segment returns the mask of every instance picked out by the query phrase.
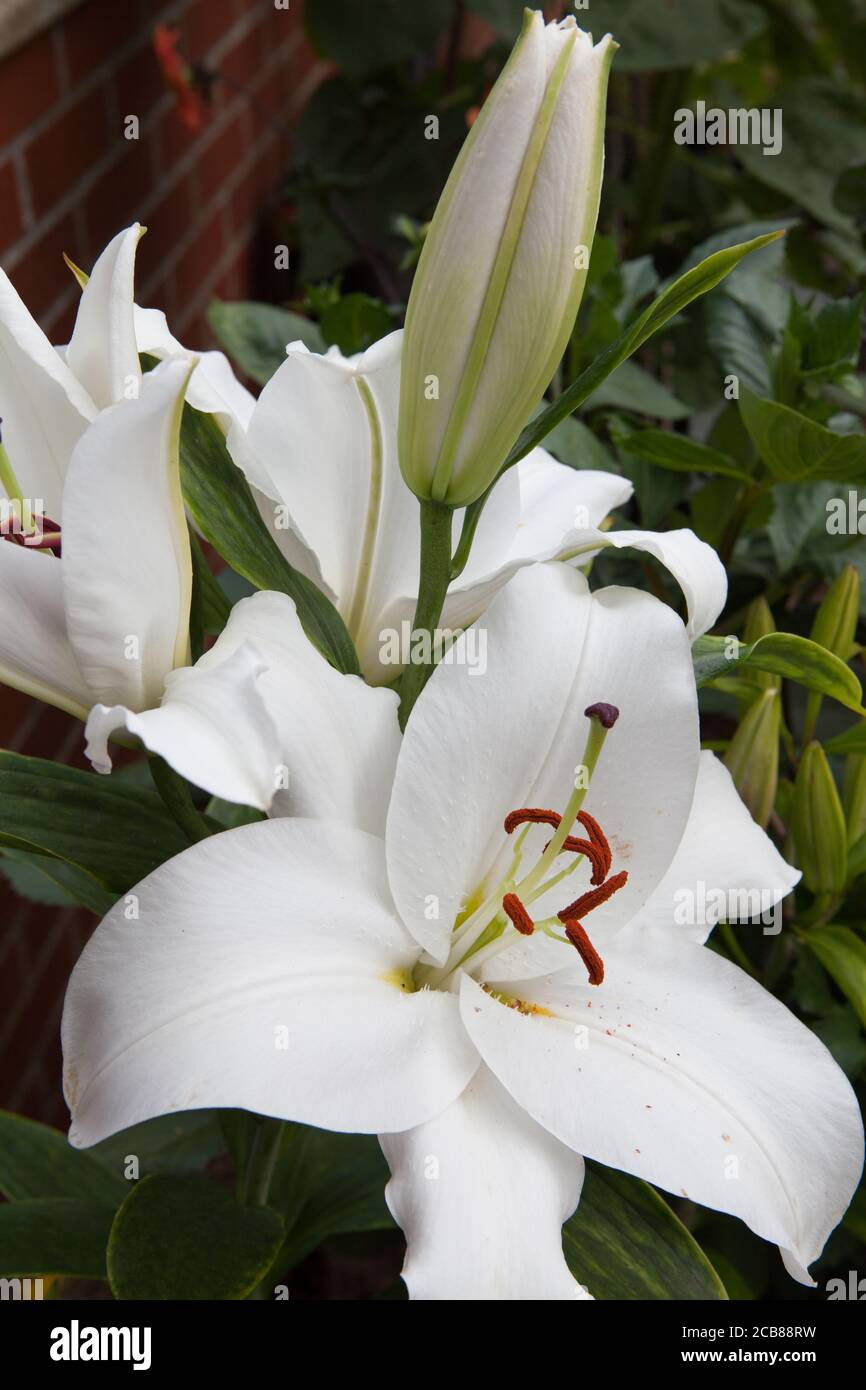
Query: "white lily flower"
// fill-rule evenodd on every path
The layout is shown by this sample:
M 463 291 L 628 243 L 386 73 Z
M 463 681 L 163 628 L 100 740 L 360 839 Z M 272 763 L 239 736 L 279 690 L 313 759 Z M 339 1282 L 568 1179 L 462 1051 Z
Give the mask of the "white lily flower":
M 862 1162 L 862 1130 L 854 1092 L 820 1040 L 749 976 L 700 942 L 705 928 L 677 926 L 672 898 L 702 882 L 782 898 L 798 877 L 745 812 L 725 769 L 699 750 L 696 697 L 686 632 L 672 611 L 648 595 L 616 587 L 591 595 L 581 574 L 557 564 L 524 569 L 489 607 L 489 669 L 480 681 L 460 659 L 437 667 L 413 711 L 399 752 L 383 837 L 333 820 L 278 818 L 210 838 L 160 867 L 137 887 L 139 921 L 113 908 L 92 937 L 72 975 L 63 1020 L 66 1095 L 72 1112 L 71 1142 L 85 1146 L 152 1116 L 195 1107 L 239 1107 L 327 1128 L 379 1133 L 393 1175 L 386 1196 L 410 1243 L 403 1276 L 415 1298 L 563 1299 L 586 1296 L 564 1264 L 558 1228 L 578 1200 L 584 1154 L 740 1218 L 782 1249 L 788 1269 L 801 1281 L 854 1194 Z M 317 656 L 301 674 L 310 699 L 331 700 L 334 675 Z M 330 752 L 307 747 L 307 776 Z M 589 839 L 566 841 L 578 815 Z
M 604 157 L 604 117 L 608 74 L 616 46 L 609 34 L 596 46 L 571 16 L 545 26 L 542 13 L 526 11 L 523 29 L 510 58 L 471 129 L 442 194 L 424 244 L 407 309 L 403 391 L 400 404 L 400 463 L 408 486 L 419 498 L 465 507 L 488 488 L 550 382 L 569 339 L 582 296 L 599 207 Z
M 405 653 L 417 600 L 420 545 L 417 501 L 403 483 L 396 453 L 402 333 L 396 331 L 351 361 L 332 348 L 326 356 L 310 353 L 302 343 L 289 344 L 287 358 L 264 388 L 252 412 L 247 430 L 236 424 L 228 431 L 228 449 L 252 486 L 262 515 L 286 558 L 328 595 L 340 612 L 355 643 L 364 675 L 373 683 L 392 683 L 402 667 L 390 653 Z M 712 626 L 725 603 L 726 573 L 714 551 L 689 530 L 607 532 L 601 528 L 606 516 L 631 497 L 632 484 L 616 474 L 566 467 L 538 447 L 500 479 L 483 511 L 466 568 L 448 591 L 440 628 L 461 630 L 478 619 L 493 596 L 520 568 L 537 561 L 569 556 L 584 566 L 601 548 L 629 546 L 652 553 L 673 573 L 686 595 L 690 635 L 698 636 Z M 454 518 L 454 544 L 459 538 L 462 512 Z

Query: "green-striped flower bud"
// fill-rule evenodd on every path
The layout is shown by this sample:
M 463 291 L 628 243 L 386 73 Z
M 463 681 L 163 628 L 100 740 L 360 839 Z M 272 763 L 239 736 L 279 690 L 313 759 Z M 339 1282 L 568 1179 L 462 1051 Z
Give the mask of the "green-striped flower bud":
M 778 781 L 781 702 L 778 691 L 764 689 L 748 707 L 727 750 L 724 760 L 740 795 L 757 823 L 763 827 L 767 825 L 774 806 Z
M 844 661 L 848 660 L 854 648 L 860 597 L 860 580 L 858 570 L 852 565 L 847 565 L 832 583 L 818 609 L 810 635 L 811 639 Z M 814 733 L 823 698 L 818 692 L 810 692 L 807 702 L 803 733 L 804 741 L 808 742 Z
M 812 741 L 803 752 L 796 777 L 792 811 L 792 829 L 799 863 L 807 887 L 815 894 L 837 893 L 843 889 L 846 881 L 847 856 L 846 827 L 842 804 L 827 758 L 820 744 Z
M 526 11 L 521 36 L 461 150 L 436 210 L 421 255 L 408 306 L 402 358 L 398 440 L 400 465 L 407 484 L 418 497 L 460 508 L 480 496 L 492 482 L 552 378 L 570 336 L 582 294 L 596 224 L 602 179 L 604 116 L 609 67 L 616 47 L 609 35 L 596 46 L 571 17 L 545 26 L 541 12 Z
M 866 755 L 851 754 L 846 760 L 843 785 L 843 804 L 845 813 L 847 832 L 847 842 L 849 849 L 866 833 Z

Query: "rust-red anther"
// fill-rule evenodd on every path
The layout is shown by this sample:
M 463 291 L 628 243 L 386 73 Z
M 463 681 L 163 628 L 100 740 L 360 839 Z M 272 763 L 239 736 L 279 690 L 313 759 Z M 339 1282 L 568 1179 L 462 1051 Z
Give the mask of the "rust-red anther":
M 547 824 L 557 829 L 561 821 L 561 815 L 555 811 L 538 808 L 519 808 L 508 813 L 504 821 L 504 828 L 509 835 L 520 825 L 527 822 Z
M 534 922 L 517 895 L 513 893 L 504 894 L 502 902 L 502 907 L 518 932 L 527 936 L 532 934 L 534 930 Z
M 591 884 L 597 885 L 602 883 L 605 876 L 607 864 L 604 852 L 600 846 L 592 842 L 572 836 L 567 836 L 561 849 L 584 855 L 590 860 L 593 867 L 591 877 Z
M 605 857 L 605 874 L 610 870 L 612 859 L 612 852 L 606 836 L 595 818 L 585 811 L 578 811 L 577 820 L 587 831 L 591 840 L 603 850 Z
M 629 877 L 627 871 L 620 871 L 609 879 L 599 886 L 583 894 L 557 914 L 561 921 L 565 923 L 569 920 L 583 916 L 606 901 L 624 885 Z
M 571 920 L 564 923 L 565 932 L 568 939 L 577 950 L 587 970 L 590 985 L 597 986 L 601 984 L 604 978 L 604 963 L 595 949 L 581 923 L 575 920 Z

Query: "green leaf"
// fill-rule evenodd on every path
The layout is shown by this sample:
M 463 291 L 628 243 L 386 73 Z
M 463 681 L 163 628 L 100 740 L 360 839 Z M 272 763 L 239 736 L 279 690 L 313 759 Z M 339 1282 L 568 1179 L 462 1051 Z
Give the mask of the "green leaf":
M 616 64 L 617 71 L 639 71 L 690 67 L 696 63 L 710 61 L 730 51 L 737 51 L 766 27 L 767 17 L 760 7 L 745 0 L 702 0 L 698 6 L 691 0 L 591 0 L 589 11 L 593 36 L 599 40 L 608 30 L 621 45 Z M 584 22 L 578 12 L 578 23 Z
M 691 473 L 709 473 L 751 482 L 751 476 L 725 455 L 684 435 L 662 430 L 649 429 L 628 434 L 614 434 L 615 442 L 623 449 L 634 456 L 653 464 L 670 470 Z
M 700 687 L 722 676 L 730 676 L 739 666 L 769 672 L 794 680 L 811 690 L 830 696 L 857 713 L 864 713 L 862 706 L 862 689 L 853 671 L 839 658 L 809 639 L 785 631 L 765 635 L 752 644 L 739 643 L 739 655 L 727 655 L 732 649 L 729 638 L 706 636 L 697 639 L 692 648 L 696 684 Z
M 148 1120 L 112 1135 L 86 1151 L 105 1169 L 122 1181 L 121 1199 L 130 1193 L 130 1180 L 126 1176 L 127 1160 L 132 1155 L 138 1160 L 138 1177 L 143 1178 L 155 1173 L 185 1174 L 198 1172 L 224 1152 L 225 1144 L 215 1110 L 196 1110 L 187 1112 L 177 1112 Z
M 852 481 L 866 476 L 866 436 L 837 434 L 787 406 L 774 401 L 757 397 L 743 387 L 740 394 L 739 407 L 742 420 L 761 458 L 774 478 L 783 483 L 807 478 Z
M 352 293 L 342 297 L 324 311 L 320 319 L 322 332 L 328 344 L 335 344 L 346 357 L 361 352 L 390 332 L 394 325 L 390 313 L 382 301 L 361 293 Z
M 574 468 L 593 469 L 610 472 L 613 468 L 611 455 L 594 432 L 576 417 L 569 416 L 554 428 L 547 437 L 545 447 L 561 462 Z
M 190 637 L 193 662 L 197 661 L 204 648 L 204 637 L 206 633 L 218 635 L 226 624 L 231 608 L 228 598 L 210 569 L 194 529 L 190 525 L 189 532 L 193 577 L 190 612 Z
M 692 1236 L 667 1204 L 648 1183 L 588 1161 L 581 1200 L 576 1212 L 563 1226 L 563 1249 L 571 1272 L 597 1299 L 632 1300 L 721 1300 L 727 1297 L 720 1279 Z
M 270 1202 L 284 1214 L 286 1225 L 286 1241 L 280 1257 L 285 1268 L 290 1268 L 328 1237 L 340 1233 L 379 1229 L 393 1225 L 384 1200 L 384 1190 L 390 1174 L 377 1141 L 370 1136 L 333 1133 L 299 1125 L 287 1125 L 279 1160 L 272 1184 Z
M 256 1286 L 272 1264 L 281 1243 L 283 1228 L 281 1217 L 269 1208 L 240 1207 L 224 1189 L 201 1178 L 154 1175 L 139 1181 L 116 1214 L 108 1242 L 107 1261 L 109 1280 L 115 1297 L 122 1300 L 183 1301 L 243 1300 Z
M 115 1178 L 104 1169 L 89 1152 L 72 1148 L 64 1135 L 55 1129 L 22 1116 L 0 1110 L 0 1190 L 10 1202 L 39 1198 L 67 1198 L 99 1203 L 113 1211 L 128 1193 L 128 1186 L 119 1176 Z
M 217 797 L 212 797 L 205 810 L 206 815 L 218 821 L 220 825 L 228 829 L 267 819 L 265 814 L 255 808 L 238 803 L 229 802 Z
M 851 1003 L 862 1024 L 866 1027 L 866 943 L 851 929 L 843 925 L 833 924 L 804 929 L 799 934 Z
M 683 419 L 692 411 L 660 382 L 636 363 L 626 360 L 596 389 L 587 405 L 587 410 L 606 407 L 673 421 Z
M 324 353 L 326 345 L 318 326 L 301 315 L 269 304 L 250 301 L 226 302 L 214 299 L 208 309 L 208 322 L 217 340 L 243 373 L 261 385 L 265 385 L 286 358 L 286 348 L 289 342 L 301 340 L 311 352 Z
M 813 75 L 793 82 L 774 96 L 772 106 L 784 110 L 784 140 L 779 154 L 767 157 L 760 146 L 745 144 L 738 146 L 737 157 L 751 176 L 781 194 L 784 201 L 806 209 L 826 225 L 842 232 L 854 230 L 854 222 L 835 204 L 834 197 L 839 176 L 849 167 L 862 159 L 862 132 L 866 116 L 866 103 L 861 93 L 834 75 Z
M 0 1206 L 0 1275 L 7 1277 L 64 1276 L 99 1279 L 105 1279 L 105 1251 L 112 1220 L 111 1209 L 97 1203 L 74 1199 L 33 1199 Z
M 696 299 L 713 289 L 750 253 L 770 244 L 781 236 L 782 232 L 773 232 L 716 252 L 669 284 L 646 310 L 550 405 L 525 428 L 504 465 L 508 468 L 541 442 L 552 429 L 587 400 L 608 376 L 676 315 Z
M 285 593 L 294 600 L 301 623 L 311 641 L 339 671 L 357 673 L 359 668 L 355 650 L 339 613 L 320 590 L 285 560 L 261 517 L 245 478 L 229 456 L 224 437 L 215 419 L 186 405 L 183 414 L 180 444 L 181 476 L 185 502 L 199 530 L 233 568 L 257 587 Z
M 83 906 L 99 917 L 103 917 L 115 901 L 115 896 L 87 872 L 59 859 L 19 850 L 7 845 L 0 850 L 2 872 L 18 895 L 30 901 L 59 906 Z
M 453 16 L 451 0 L 424 0 L 424 4 L 407 4 L 405 0 L 377 0 L 374 11 L 354 0 L 305 0 L 304 21 L 307 36 L 317 52 L 330 59 L 351 77 L 361 78 L 410 58 L 432 45 Z
M 108 778 L 48 761 L 0 750 L 0 845 L 56 857 L 85 871 L 116 896 L 126 891 L 161 864 L 187 847 L 189 842 L 155 793 L 129 784 L 117 777 Z
M 773 510 L 767 529 L 779 570 L 784 575 L 809 554 L 815 543 L 827 543 L 827 506 L 838 494 L 838 484 L 825 481 L 815 483 L 779 484 L 773 488 Z
M 855 725 L 827 741 L 825 745 L 825 751 L 830 755 L 866 754 L 866 720 Z

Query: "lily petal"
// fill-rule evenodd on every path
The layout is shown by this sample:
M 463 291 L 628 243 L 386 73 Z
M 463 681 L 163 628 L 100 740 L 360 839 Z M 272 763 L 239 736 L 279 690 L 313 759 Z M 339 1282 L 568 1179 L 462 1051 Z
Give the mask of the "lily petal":
M 255 397 L 237 379 L 225 354 L 214 350 L 197 353 L 197 363 L 187 387 L 186 399 L 196 410 L 215 415 L 225 433 L 234 425 L 243 430 L 247 428 L 255 403 Z M 170 332 L 164 312 L 134 305 L 134 322 L 138 352 L 162 359 L 189 352 Z
M 591 528 L 572 532 L 564 543 L 559 559 L 578 559 L 578 563 L 583 566 L 605 548 L 625 549 L 632 548 L 650 553 L 667 568 L 677 581 L 685 596 L 687 609 L 687 631 L 691 642 L 710 629 L 715 623 L 725 604 L 727 593 L 727 574 L 716 552 L 687 528 L 664 532 L 625 530 L 605 532 Z
M 256 649 L 245 642 L 219 662 L 169 672 L 161 705 L 138 714 L 121 705 L 95 704 L 88 717 L 86 727 L 86 753 L 98 773 L 110 773 L 112 765 L 107 740 L 120 728 L 139 738 L 147 749 L 163 757 L 177 772 L 212 795 L 267 811 L 273 797 L 282 751 L 277 732 L 261 695 L 259 683 L 265 664 Z
M 773 909 L 795 887 L 802 874 L 784 860 L 767 834 L 756 824 L 738 794 L 727 768 L 712 752 L 703 751 L 700 760 L 694 800 L 682 841 L 662 882 L 641 910 L 640 921 L 668 928 L 703 943 L 719 920 L 749 920 L 765 913 L 768 922 Z
M 136 223 L 115 236 L 100 255 L 82 292 L 74 329 L 65 354 L 67 364 L 101 410 L 129 397 L 136 388 L 141 376 L 133 318 L 135 257 L 138 243 L 145 230 L 140 224 Z
M 167 672 L 187 662 L 191 569 L 188 534 L 179 481 L 178 434 L 184 392 L 192 364 L 188 359 L 173 359 L 143 377 L 139 398 L 123 402 L 102 412 L 82 438 L 70 462 L 63 500 L 63 578 L 68 632 L 80 666 L 94 695 L 106 704 L 121 704 L 140 711 L 159 704 Z
M 226 627 L 212 650 L 200 659 L 197 668 L 210 668 L 245 642 L 260 654 L 264 668 L 257 688 L 277 732 L 279 757 L 288 775 L 288 787 L 278 791 L 270 811 L 275 815 L 303 816 L 338 821 L 379 835 L 383 833 L 400 741 L 396 692 L 368 687 L 360 677 L 337 673 L 306 637 L 292 600 L 280 593 L 260 592 L 235 604 Z M 274 787 L 274 763 L 270 763 L 271 795 Z
M 68 461 L 77 442 L 96 413 L 94 402 L 30 315 L 5 273 L 0 269 L 0 413 L 4 443 L 24 494 L 33 503 L 42 498 L 43 512 L 57 522 L 61 517 L 61 498 Z
M 748 975 L 706 947 L 674 940 L 670 931 L 636 924 L 620 932 L 592 932 L 606 965 L 602 987 L 589 987 L 582 970 L 568 969 L 535 981 L 508 983 L 503 992 L 522 1000 L 526 1013 L 504 1006 L 467 976 L 461 983 L 461 1016 L 487 1065 L 532 1117 L 574 1150 L 707 1206 L 739 1216 L 759 1235 L 789 1252 L 788 1264 L 807 1283 L 806 1267 L 818 1256 L 856 1189 L 863 1161 L 863 1132 L 856 1098 L 841 1070 L 816 1036 Z
M 62 561 L 0 539 L 0 597 L 4 619 L 0 627 L 0 682 L 54 705 L 80 718 L 85 718 L 91 697 L 66 633 L 61 576 Z
M 456 996 L 437 991 L 404 992 L 418 951 L 396 917 L 389 900 L 382 841 L 361 832 L 321 822 L 277 818 L 216 835 L 160 866 L 109 912 L 86 946 L 69 982 L 62 1025 L 66 1096 L 72 1112 L 71 1143 L 84 1147 L 141 1120 L 187 1108 L 235 1107 L 333 1129 L 370 1133 L 408 1129 L 433 1117 L 461 1093 L 478 1066 L 478 1056 L 460 1024 Z
M 585 1299 L 590 1297 L 570 1273 L 562 1253 L 561 1226 L 577 1206 L 583 1181 L 584 1161 L 525 1115 L 483 1064 L 460 1096 L 437 1117 L 408 1132 L 379 1137 L 393 1175 L 385 1190 L 387 1205 L 408 1240 L 403 1276 L 412 1300 L 512 1301 Z
M 391 888 L 408 929 L 435 960 L 444 961 L 453 923 L 463 901 L 478 901 L 504 873 L 513 851 L 502 824 L 507 812 L 522 806 L 565 807 L 589 731 L 584 709 L 601 700 L 618 706 L 620 718 L 606 742 L 585 805 L 600 822 L 612 846 L 616 866 L 630 871 L 625 887 L 594 913 L 594 920 L 625 923 L 643 903 L 666 872 L 681 837 L 692 801 L 698 756 L 696 697 L 688 644 L 682 624 L 666 605 L 636 590 L 610 588 L 591 595 L 581 574 L 557 563 L 523 569 L 497 597 L 486 614 L 487 671 L 476 677 L 462 659 L 465 637 L 455 645 L 453 663 L 438 666 L 413 710 L 400 751 L 386 834 Z M 529 832 L 527 859 L 546 842 L 542 828 Z M 428 920 L 431 893 L 439 895 L 439 920 Z M 550 911 L 564 905 L 561 886 Z M 545 899 L 540 899 L 537 916 L 546 916 Z

